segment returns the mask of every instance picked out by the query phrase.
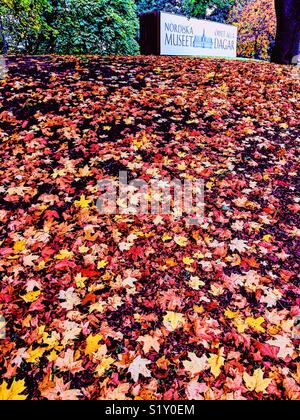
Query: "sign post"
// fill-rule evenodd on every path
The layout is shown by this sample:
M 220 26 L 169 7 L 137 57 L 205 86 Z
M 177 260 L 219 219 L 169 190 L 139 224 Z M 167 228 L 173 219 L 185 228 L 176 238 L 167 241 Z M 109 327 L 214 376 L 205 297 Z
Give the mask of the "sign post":
M 184 16 L 161 12 L 153 12 L 141 16 L 141 52 L 145 55 L 207 56 L 235 58 L 237 54 L 237 29 L 235 26 L 223 24 L 206 20 L 190 19 Z

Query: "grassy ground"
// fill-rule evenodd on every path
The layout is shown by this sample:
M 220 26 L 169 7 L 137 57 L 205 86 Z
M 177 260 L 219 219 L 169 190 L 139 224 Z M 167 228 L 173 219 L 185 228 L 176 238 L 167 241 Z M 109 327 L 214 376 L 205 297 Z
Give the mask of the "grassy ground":
M 0 82 L 0 277 L 0 311 L 6 321 L 6 338 L 0 341 L 0 398 L 57 399 L 300 399 L 299 343 L 295 323 L 300 314 L 299 275 L 299 82 L 289 68 L 264 63 L 217 59 L 199 59 L 160 57 L 106 58 L 44 57 L 10 58 L 6 80 Z M 95 206 L 99 193 L 97 182 L 104 179 L 116 180 L 120 170 L 128 171 L 129 179 L 203 179 L 205 183 L 205 219 L 200 226 L 187 225 L 185 219 L 162 215 L 103 216 Z M 140 198 L 133 194 L 132 203 Z

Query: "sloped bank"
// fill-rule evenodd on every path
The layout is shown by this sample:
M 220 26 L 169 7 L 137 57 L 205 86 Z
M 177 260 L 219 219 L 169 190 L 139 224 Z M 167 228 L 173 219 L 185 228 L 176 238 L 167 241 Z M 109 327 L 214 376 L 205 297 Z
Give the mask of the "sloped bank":
M 1 373 L 0 398 L 59 399 L 137 398 L 147 399 L 299 399 L 299 340 L 294 325 L 299 315 L 299 197 L 298 193 L 299 147 L 299 82 L 291 72 L 291 68 L 260 63 L 205 59 L 162 58 L 28 57 L 8 59 L 8 76 L 0 85 L 0 165 L 1 275 L 0 310 L 6 321 L 6 338 L 1 341 Z M 99 197 L 96 181 L 116 178 L 120 170 L 127 170 L 130 179 L 203 179 L 205 183 L 205 219 L 200 226 L 188 226 L 183 218 L 175 219 L 169 216 L 102 216 L 94 205 Z

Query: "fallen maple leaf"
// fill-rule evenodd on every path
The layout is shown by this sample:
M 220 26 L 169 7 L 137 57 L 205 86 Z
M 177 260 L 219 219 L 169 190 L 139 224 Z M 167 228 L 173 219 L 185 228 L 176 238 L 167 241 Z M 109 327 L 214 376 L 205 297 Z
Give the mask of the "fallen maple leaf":
M 41 293 L 41 291 L 39 290 L 37 291 L 33 291 L 29 292 L 26 294 L 21 296 L 22 299 L 27 303 L 31 303 L 36 301 L 39 297 Z
M 70 349 L 69 349 L 65 352 L 64 357 L 60 357 L 56 359 L 55 366 L 62 372 L 70 372 L 73 374 L 77 373 L 81 371 L 82 371 L 82 361 L 75 361 L 74 358 L 74 351 Z
M 267 341 L 267 343 L 271 346 L 279 348 L 278 358 L 284 359 L 288 356 L 292 357 L 294 353 L 294 349 L 292 341 L 287 337 L 279 335 L 277 335 L 271 340 Z
M 27 396 L 25 395 L 21 395 L 25 390 L 25 381 L 23 380 L 18 380 L 20 381 L 15 381 L 14 380 L 9 389 L 7 384 L 4 380 L 0 386 L 0 400 L 26 400 Z
M 55 259 L 60 260 L 64 260 L 64 259 L 68 260 L 73 258 L 74 254 L 74 253 L 69 251 L 65 249 L 62 250 L 60 250 L 58 255 L 57 253 L 56 257 L 55 255 Z
M 195 261 L 195 260 L 189 257 L 184 257 L 183 260 L 184 264 L 188 265 L 192 265 Z
M 275 346 L 264 343 L 258 343 L 260 342 L 256 343 L 256 346 L 260 352 L 262 356 L 266 356 L 274 359 L 278 359 L 279 348 Z
M 231 242 L 230 247 L 230 249 L 233 251 L 237 250 L 240 254 L 241 253 L 245 252 L 248 248 L 247 243 L 245 241 L 237 239 L 235 239 Z
M 87 337 L 86 344 L 85 354 L 87 355 L 91 355 L 97 351 L 100 345 L 99 346 L 99 342 L 103 339 L 103 336 L 100 334 L 98 334 L 94 336 L 92 334 Z
M 100 261 L 99 261 L 97 265 L 97 268 L 100 269 L 105 268 L 109 263 L 108 261 L 104 260 Z
M 285 380 L 284 378 L 283 385 L 285 389 L 286 393 L 286 394 L 289 400 L 300 400 L 300 388 L 296 383 L 294 379 L 290 378 L 286 378 Z
M 143 350 L 145 354 L 148 353 L 151 348 L 152 348 L 157 352 L 159 352 L 160 348 L 160 345 L 158 337 L 154 337 L 149 335 L 145 335 L 147 336 L 139 337 L 137 340 L 138 342 L 143 343 Z
M 96 370 L 95 370 L 100 377 L 104 375 L 105 371 L 110 368 L 110 367 L 115 361 L 116 360 L 111 357 L 104 357 L 101 361 L 99 365 L 97 366 Z
M 74 288 L 72 287 L 65 291 L 63 290 L 59 292 L 59 296 L 58 296 L 60 300 L 65 300 L 63 301 L 65 302 L 61 303 L 61 307 L 67 310 L 71 310 L 75 307 L 81 304 L 81 301 Z
M 38 362 L 45 352 L 46 350 L 46 348 L 41 347 L 37 347 L 37 348 L 33 350 L 32 347 L 27 351 L 26 362 L 29 363 L 34 363 Z
M 251 317 L 248 317 L 246 320 L 246 322 L 248 325 L 250 327 L 255 330 L 255 331 L 264 333 L 265 331 L 265 329 L 260 325 L 262 324 L 266 321 L 265 320 L 263 317 L 255 318 Z
M 218 377 L 221 373 L 221 369 L 224 365 L 225 360 L 223 356 L 222 355 L 218 355 L 212 354 L 208 360 L 212 374 L 216 377 Z
M 83 274 L 79 273 L 78 273 L 75 278 L 75 280 L 74 278 L 77 288 L 82 289 L 85 287 L 85 283 L 88 278 L 81 275 Z
M 44 390 L 41 393 L 41 395 L 49 400 L 78 400 L 79 397 L 82 396 L 82 392 L 76 389 L 70 389 L 70 382 L 65 384 L 63 378 L 59 378 L 55 378 L 54 386 Z
M 128 371 L 131 375 L 132 378 L 134 382 L 138 382 L 139 376 L 141 375 L 145 377 L 151 377 L 151 373 L 147 367 L 151 362 L 151 361 L 146 359 L 142 359 L 139 355 L 130 365 L 128 369 Z
M 173 331 L 184 324 L 185 323 L 185 319 L 183 314 L 179 313 L 171 312 L 173 311 L 168 311 L 166 315 L 164 316 L 163 321 L 164 325 L 168 331 L 172 332 Z
M 186 237 L 182 236 L 176 236 L 174 239 L 175 243 L 181 247 L 186 247 L 188 242 L 188 239 Z
M 14 251 L 19 252 L 21 252 L 25 250 L 26 246 L 26 242 L 24 241 L 16 241 L 13 247 Z
M 201 287 L 205 286 L 205 282 L 201 281 L 199 277 L 198 276 L 194 276 L 193 278 L 192 276 L 189 282 L 189 286 L 193 289 L 196 290 L 200 290 L 200 286 Z
M 186 371 L 187 371 L 193 376 L 200 373 L 205 370 L 209 367 L 207 358 L 204 354 L 201 358 L 197 357 L 195 353 L 188 352 L 188 356 L 190 360 L 186 360 L 182 362 L 184 366 Z
M 156 362 L 156 364 L 159 368 L 163 370 L 167 370 L 169 365 L 170 365 L 169 359 L 168 361 L 164 355 L 163 357 L 159 358 Z
M 253 376 L 251 376 L 246 372 L 244 372 L 243 377 L 245 383 L 248 390 L 250 391 L 261 392 L 265 393 L 268 387 L 272 381 L 272 379 L 268 378 L 264 379 L 264 372 L 260 369 L 256 369 L 254 372 Z
M 203 394 L 208 390 L 208 386 L 204 383 L 200 383 L 196 380 L 192 380 L 188 385 L 186 391 L 187 396 L 189 400 L 204 400 L 204 398 Z
M 240 311 L 235 312 L 228 309 L 226 310 L 225 310 L 224 314 L 227 318 L 231 319 L 235 319 L 239 317 L 240 315 Z
M 79 201 L 75 201 L 75 206 L 81 208 L 89 208 L 90 204 L 91 204 L 92 200 L 87 200 L 84 195 L 81 195 L 80 199 Z
M 105 400 L 117 401 L 122 400 L 127 400 L 130 398 L 126 397 L 126 394 L 128 394 L 130 388 L 130 384 L 126 383 L 124 383 L 119 385 L 114 389 L 108 388 L 107 392 L 105 394 L 102 399 L 102 394 L 101 397 L 98 399 L 100 400 L 104 399 Z

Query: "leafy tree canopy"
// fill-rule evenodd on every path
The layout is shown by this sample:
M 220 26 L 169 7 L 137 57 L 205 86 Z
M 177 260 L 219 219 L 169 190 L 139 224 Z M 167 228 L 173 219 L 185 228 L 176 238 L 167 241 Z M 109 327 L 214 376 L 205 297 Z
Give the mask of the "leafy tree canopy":
M 0 7 L 0 25 L 2 48 L 5 49 L 9 47 L 12 49 L 20 48 L 29 50 L 33 40 L 37 39 L 39 34 L 43 32 L 45 39 L 49 36 L 51 29 L 44 17 L 45 13 L 50 12 L 52 5 L 50 0 L 1 0 Z
M 184 5 L 182 0 L 136 0 L 137 5 L 139 14 L 155 11 L 154 10 L 164 11 L 172 13 L 177 13 L 179 14 L 184 13 Z
M 53 24 L 58 33 L 54 43 L 55 51 L 65 54 L 87 53 L 98 54 L 137 54 L 139 49 L 137 39 L 138 21 L 136 11 L 136 6 L 133 0 L 60 0 L 55 14 L 56 17 Z
M 262 59 L 266 60 L 270 58 L 270 53 L 275 40 L 276 24 L 276 20 L 274 4 L 274 0 L 238 0 L 236 5 L 231 10 L 228 22 L 235 24 L 238 28 L 238 55 L 249 58 Z
M 21 50 L 25 52 L 73 54 L 79 53 L 104 54 L 136 54 L 139 50 L 137 39 L 138 21 L 135 0 L 1 0 L 1 34 L 3 47 L 7 43 L 10 51 Z
M 218 16 L 221 21 L 223 19 L 221 17 L 228 13 L 230 9 L 235 2 L 235 0 L 184 0 L 184 7 L 187 14 L 194 17 L 201 18 Z
M 213 20 L 224 22 L 227 18 L 230 10 L 236 0 L 137 0 L 138 11 L 140 14 L 157 10 L 161 10 L 174 13 L 185 14 L 191 17 L 203 18 L 208 17 Z

